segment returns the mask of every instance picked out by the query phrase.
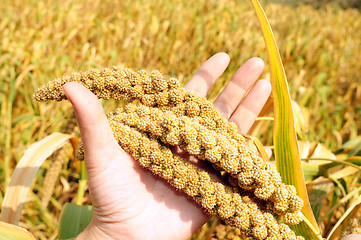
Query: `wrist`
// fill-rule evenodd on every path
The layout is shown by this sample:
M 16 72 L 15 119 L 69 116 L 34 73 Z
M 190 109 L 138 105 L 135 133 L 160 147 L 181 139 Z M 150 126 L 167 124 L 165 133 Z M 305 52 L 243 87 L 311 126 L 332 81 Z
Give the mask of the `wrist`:
M 76 240 L 90 240 L 88 239 L 97 240 L 115 240 L 109 236 L 100 229 L 97 226 L 92 220 L 89 224 L 75 239 Z

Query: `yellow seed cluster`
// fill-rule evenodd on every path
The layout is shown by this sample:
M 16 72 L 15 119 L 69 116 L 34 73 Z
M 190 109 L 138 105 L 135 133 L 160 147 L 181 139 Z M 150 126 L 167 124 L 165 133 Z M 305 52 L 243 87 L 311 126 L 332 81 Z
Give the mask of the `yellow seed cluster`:
M 100 98 L 122 100 L 128 104 L 108 114 L 108 118 L 116 139 L 122 148 L 130 154 L 144 167 L 166 180 L 174 187 L 183 191 L 190 196 L 210 213 L 217 215 L 229 225 L 237 227 L 243 236 L 251 236 L 255 239 L 295 239 L 294 233 L 285 225 L 279 225 L 272 215 L 281 213 L 287 223 L 296 224 L 302 221 L 300 211 L 303 206 L 303 201 L 297 195 L 294 187 L 283 184 L 280 176 L 275 167 L 271 164 L 262 160 L 256 151 L 251 149 L 247 144 L 244 137 L 239 133 L 235 124 L 230 123 L 215 110 L 210 102 L 180 87 L 178 80 L 174 78 L 165 78 L 159 71 L 147 72 L 143 70 L 136 72 L 126 68 L 113 67 L 102 70 L 93 70 L 88 72 L 78 73 L 54 80 L 38 90 L 34 96 L 38 101 L 57 100 L 67 99 L 62 90 L 62 84 L 73 81 L 81 83 Z M 230 187 L 215 181 L 209 174 L 171 152 L 168 146 L 179 146 L 182 150 L 203 160 L 211 162 L 216 169 L 229 176 Z M 83 150 L 81 146 L 78 152 L 78 158 L 83 159 Z
M 95 69 L 90 71 L 69 75 L 53 80 L 43 87 L 37 90 L 34 96 L 36 100 L 41 101 L 56 100 L 58 101 L 66 99 L 66 97 L 61 86 L 68 82 L 77 82 L 82 84 L 95 94 L 98 98 L 109 99 L 122 100 L 129 102 L 136 100 L 140 100 L 145 106 L 164 106 L 170 103 L 176 104 L 177 102 L 184 99 L 177 99 L 186 93 L 180 86 L 179 81 L 175 78 L 166 79 L 159 71 L 152 71 L 150 74 L 144 70 L 141 70 L 137 72 L 131 70 L 131 69 L 119 67 L 114 67 L 110 68 L 106 68 L 102 71 Z
M 241 231 L 237 228 L 233 227 L 223 224 L 218 224 L 220 225 L 217 225 L 213 233 L 212 232 L 211 240 L 242 240 L 244 236 L 241 235 Z
M 205 171 L 201 170 L 181 157 L 172 153 L 170 149 L 164 146 L 155 139 L 149 138 L 147 134 L 141 132 L 118 121 L 110 115 L 109 122 L 116 139 L 124 150 L 133 156 L 139 162 L 141 166 L 149 169 L 154 174 L 167 180 L 173 186 L 177 189 L 185 192 L 211 214 L 219 216 L 223 220 L 229 225 L 237 228 L 240 235 L 250 237 L 259 240 L 271 238 L 280 239 L 294 239 L 294 234 L 286 224 L 282 228 L 275 219 L 272 214 L 263 209 L 262 206 L 245 192 L 239 191 L 238 188 L 226 186 L 215 180 Z M 82 147 L 80 147 L 78 158 L 82 160 L 84 156 Z
M 265 225 L 258 227 L 254 227 L 251 231 L 253 234 L 254 239 L 278 240 L 284 240 L 288 239 L 297 240 L 304 240 L 304 237 L 296 236 L 290 228 L 285 224 L 278 224 L 272 215 L 268 213 L 264 215 L 265 219 Z M 211 240 L 239 240 L 248 239 L 249 236 L 244 234 L 246 233 L 242 231 L 239 228 L 231 226 L 221 222 L 214 230 L 211 235 Z M 268 229 L 268 234 L 266 237 L 265 234 L 264 234 Z
M 281 182 L 281 178 L 275 167 L 271 164 L 262 160 L 257 154 L 250 149 L 241 135 L 238 141 L 228 136 L 211 130 L 200 124 L 198 118 L 190 118 L 186 116 L 177 117 L 172 111 L 163 111 L 159 109 L 131 103 L 123 108 L 119 108 L 109 114 L 109 118 L 141 131 L 149 134 L 163 143 L 173 146 L 180 146 L 180 148 L 190 154 L 198 157 L 199 159 L 206 160 L 216 165 L 219 169 L 228 173 L 237 181 L 234 185 L 238 186 L 246 190 L 252 190 L 255 196 L 264 200 L 270 200 L 274 205 L 274 212 L 278 214 L 283 214 L 287 212 L 287 223 L 296 224 L 301 221 L 299 212 L 303 205 L 302 201 L 296 194 L 296 189 L 292 186 L 287 186 Z

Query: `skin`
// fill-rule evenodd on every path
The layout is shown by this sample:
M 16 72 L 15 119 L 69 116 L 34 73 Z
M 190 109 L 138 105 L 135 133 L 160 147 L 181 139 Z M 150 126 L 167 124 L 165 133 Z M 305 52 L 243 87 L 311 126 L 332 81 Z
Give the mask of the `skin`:
M 349 235 L 348 235 L 342 238 L 341 240 L 360 240 L 361 238 L 361 234 L 351 234 Z
M 136 161 L 122 150 L 115 140 L 100 102 L 91 92 L 79 84 L 72 82 L 64 85 L 64 91 L 74 107 L 84 145 L 85 155 L 85 161 L 87 169 L 89 189 L 94 209 L 93 219 L 86 229 L 75 240 L 92 239 L 187 239 L 201 227 L 210 217 L 204 210 L 183 193 L 174 189 L 164 181 L 139 166 Z M 246 134 L 252 125 L 271 93 L 271 84 L 266 80 L 257 80 L 265 67 L 262 60 L 258 58 L 252 58 L 240 67 L 214 103 L 215 107 L 227 118 L 237 124 L 241 133 Z M 189 90 L 204 96 L 228 66 L 230 59 L 226 53 L 218 53 L 205 62 L 184 87 Z M 249 88 L 249 94 L 242 100 Z

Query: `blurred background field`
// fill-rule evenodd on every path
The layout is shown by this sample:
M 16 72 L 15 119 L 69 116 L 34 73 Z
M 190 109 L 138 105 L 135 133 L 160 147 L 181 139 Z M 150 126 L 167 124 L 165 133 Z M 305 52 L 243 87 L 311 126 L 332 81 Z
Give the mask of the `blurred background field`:
M 67 0 L 60 1 L 4 0 L 0 6 L 0 129 L 0 203 L 2 202 L 9 179 L 16 164 L 30 145 L 56 131 L 63 131 L 67 119 L 72 117 L 72 110 L 69 102 L 38 104 L 31 96 L 37 88 L 52 79 L 72 72 L 123 64 L 134 69 L 159 69 L 165 74 L 178 77 L 185 83 L 203 62 L 212 55 L 220 51 L 227 52 L 232 59 L 227 71 L 209 95 L 213 99 L 240 65 L 250 57 L 257 56 L 265 59 L 266 67 L 263 78 L 269 78 L 266 51 L 257 19 L 249 1 L 219 0 L 178 1 L 172 0 L 75 1 Z M 264 1 L 265 10 L 274 31 L 284 64 L 292 97 L 299 107 L 298 113 L 300 117 L 298 128 L 299 139 L 309 143 L 322 143 L 325 148 L 336 154 L 345 154 L 349 156 L 361 155 L 361 30 L 360 1 L 312 1 L 313 5 L 299 4 L 311 1 L 276 0 L 278 1 Z M 20 225 L 28 229 L 39 239 L 55 239 L 57 232 L 57 222 L 62 205 L 69 201 L 74 201 L 79 177 L 79 163 L 73 161 L 69 150 L 63 159 L 50 202 L 46 208 L 42 210 L 41 201 L 45 174 L 53 162 L 46 161 L 37 176 L 23 212 Z M 272 122 L 262 120 L 253 132 L 265 145 L 272 145 Z M 336 206 L 337 201 L 342 195 L 335 186 L 330 198 L 325 195 L 325 202 L 342 212 L 350 201 Z M 346 194 L 359 187 L 360 174 L 350 180 L 346 177 L 340 180 Z M 322 219 L 321 226 L 326 233 L 339 216 L 332 214 Z M 107 102 L 104 107 L 108 109 L 115 103 Z M 83 202 L 90 203 L 87 194 Z M 203 237 L 206 233 L 197 233 Z

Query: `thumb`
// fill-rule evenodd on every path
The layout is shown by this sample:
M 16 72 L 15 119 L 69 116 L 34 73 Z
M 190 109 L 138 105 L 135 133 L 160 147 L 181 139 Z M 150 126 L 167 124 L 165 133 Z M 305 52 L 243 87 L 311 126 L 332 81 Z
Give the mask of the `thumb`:
M 100 102 L 95 95 L 82 85 L 74 82 L 70 82 L 63 85 L 64 92 L 72 104 L 74 109 L 79 126 L 86 156 L 86 161 L 92 165 L 91 161 L 95 161 L 110 147 L 118 146 L 113 136 L 113 133 Z

